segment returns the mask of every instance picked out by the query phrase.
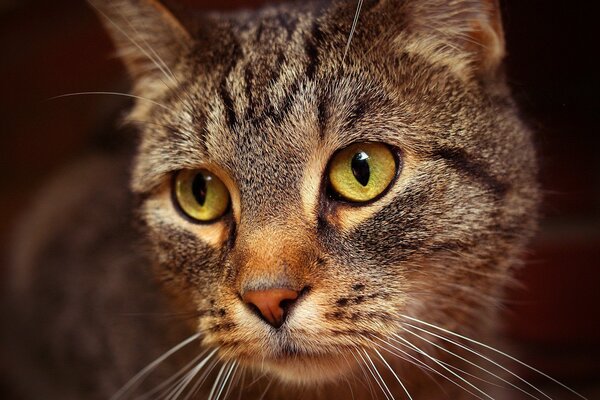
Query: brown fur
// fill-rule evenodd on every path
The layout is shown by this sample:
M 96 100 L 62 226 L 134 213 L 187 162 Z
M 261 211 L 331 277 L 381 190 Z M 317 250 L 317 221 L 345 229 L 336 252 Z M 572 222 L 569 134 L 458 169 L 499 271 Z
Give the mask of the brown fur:
M 203 347 L 218 347 L 223 361 L 236 360 L 249 371 L 267 376 L 245 391 L 242 398 L 258 398 L 273 377 L 265 398 L 368 398 L 383 395 L 372 379 L 365 387 L 359 361 L 364 348 L 374 355 L 374 342 L 398 333 L 459 368 L 472 369 L 402 331 L 406 314 L 486 342 L 493 341 L 500 298 L 535 223 L 537 193 L 535 157 L 529 132 L 520 120 L 504 82 L 500 61 L 505 51 L 499 12 L 494 1 L 381 0 L 365 2 L 346 58 L 344 50 L 356 5 L 349 3 L 286 5 L 227 15 L 182 14 L 179 20 L 154 0 L 93 1 L 117 45 L 134 80 L 133 93 L 150 100 L 139 100 L 127 119 L 140 130 L 140 142 L 133 160 L 130 195 L 121 182 L 125 164 L 100 170 L 107 182 L 100 188 L 75 179 L 68 221 L 47 231 L 42 238 L 20 251 L 29 255 L 20 265 L 19 298 L 32 302 L 30 318 L 43 312 L 48 322 L 38 345 L 52 354 L 44 361 L 29 359 L 36 371 L 36 384 L 20 386 L 33 398 L 107 398 L 169 344 L 198 330 Z M 324 191 L 323 180 L 328 160 L 336 150 L 361 141 L 382 142 L 401 150 L 402 171 L 390 190 L 378 201 L 359 207 L 335 201 Z M 171 176 L 180 169 L 202 167 L 220 176 L 232 194 L 232 211 L 214 224 L 196 224 L 181 216 L 171 202 Z M 274 331 L 240 300 L 241 292 L 275 286 L 306 290 L 281 329 Z M 389 354 L 387 358 L 416 400 L 438 398 L 445 392 L 458 399 L 471 396 L 445 380 L 434 377 L 435 385 L 422 371 Z M 127 309 L 145 313 L 168 312 L 185 318 L 130 320 L 119 330 L 111 320 Z M 148 380 L 150 387 L 176 371 L 177 358 L 159 369 L 163 375 Z M 382 374 L 397 399 L 404 393 L 389 371 Z M 58 182 L 48 203 L 58 205 L 65 182 Z M 88 210 L 105 221 L 71 219 Z M 39 304 L 51 291 L 59 300 L 53 306 Z M 54 272 L 42 283 L 33 267 Z M 197 355 L 199 348 L 191 346 L 180 357 Z M 163 284 L 163 291 L 154 286 L 150 270 Z M 58 371 L 54 380 L 43 370 L 44 365 Z M 118 198 L 102 203 L 105 193 L 118 193 Z M 203 385 L 199 397 L 204 399 L 213 384 Z M 144 226 L 138 230 L 129 229 L 129 218 Z M 55 338 L 59 335 L 76 338 L 67 343 Z M 67 314 L 68 327 L 56 320 Z M 139 203 L 136 214 L 131 214 L 132 203 Z M 73 295 L 74 285 L 85 293 Z

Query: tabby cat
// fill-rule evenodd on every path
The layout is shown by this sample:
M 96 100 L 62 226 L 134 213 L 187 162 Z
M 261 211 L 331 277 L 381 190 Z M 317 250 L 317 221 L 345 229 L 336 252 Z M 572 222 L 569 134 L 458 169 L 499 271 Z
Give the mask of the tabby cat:
M 514 374 L 506 356 L 494 350 L 500 300 L 535 224 L 538 197 L 535 156 L 530 132 L 520 119 L 503 75 L 504 42 L 499 7 L 494 0 L 390 0 L 320 3 L 300 2 L 226 14 L 201 14 L 149 0 L 90 1 L 110 33 L 132 79 L 135 104 L 124 119 L 139 132 L 137 147 L 96 154 L 67 170 L 45 189 L 22 227 L 15 252 L 11 287 L 13 344 L 8 349 L 15 394 L 32 399 L 123 399 L 127 398 L 212 399 L 452 399 L 544 397 L 538 389 Z

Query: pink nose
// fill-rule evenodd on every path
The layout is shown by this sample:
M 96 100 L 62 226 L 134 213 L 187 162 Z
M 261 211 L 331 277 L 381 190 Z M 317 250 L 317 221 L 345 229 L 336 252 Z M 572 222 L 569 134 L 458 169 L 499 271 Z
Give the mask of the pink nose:
M 285 315 L 288 307 L 295 302 L 299 294 L 293 290 L 281 288 L 256 291 L 247 291 L 242 297 L 243 301 L 248 304 L 255 306 L 266 321 L 271 325 L 276 328 L 280 327 L 283 323 L 285 319 Z

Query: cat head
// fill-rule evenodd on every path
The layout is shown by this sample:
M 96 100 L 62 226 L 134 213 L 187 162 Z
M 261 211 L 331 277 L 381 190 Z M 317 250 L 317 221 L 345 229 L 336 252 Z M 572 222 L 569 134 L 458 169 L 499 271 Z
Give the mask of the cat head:
M 504 49 L 499 10 L 494 1 L 385 0 L 364 2 L 352 40 L 348 40 L 356 8 L 353 3 L 283 5 L 232 14 L 173 13 L 154 0 L 92 1 L 102 16 L 133 79 L 133 93 L 139 97 L 128 119 L 139 126 L 141 138 L 134 166 L 131 189 L 143 199 L 140 214 L 147 228 L 157 272 L 169 291 L 198 314 L 193 323 L 206 346 L 218 347 L 220 356 L 263 369 L 287 382 L 314 382 L 338 379 L 355 364 L 356 351 L 376 348 L 378 342 L 401 332 L 410 317 L 466 332 L 481 332 L 490 324 L 502 290 L 534 225 L 537 194 L 535 158 L 529 131 L 522 125 L 504 82 L 501 65 Z

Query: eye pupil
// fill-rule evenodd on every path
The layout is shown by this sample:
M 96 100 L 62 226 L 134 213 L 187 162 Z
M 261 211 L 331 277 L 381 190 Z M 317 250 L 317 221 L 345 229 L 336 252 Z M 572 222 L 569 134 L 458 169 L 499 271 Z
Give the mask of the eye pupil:
M 351 161 L 351 168 L 354 176 L 359 183 L 363 186 L 367 186 L 370 178 L 370 169 L 368 161 L 369 157 L 368 154 L 363 151 L 360 151 L 354 155 Z
M 204 206 L 206 200 L 207 190 L 207 180 L 203 173 L 198 173 L 194 178 L 192 184 L 192 192 L 195 199 L 200 206 Z

